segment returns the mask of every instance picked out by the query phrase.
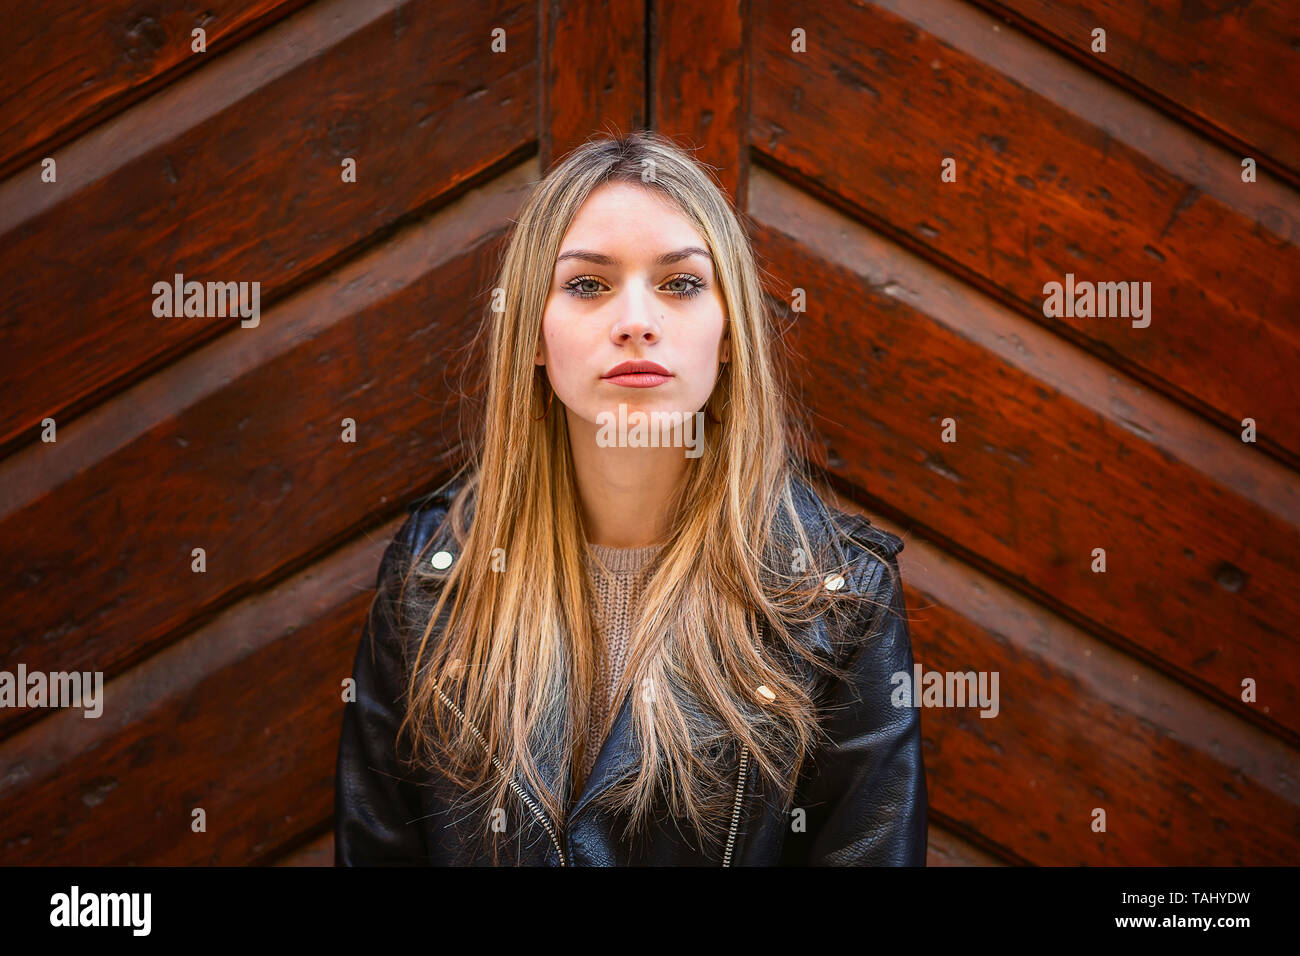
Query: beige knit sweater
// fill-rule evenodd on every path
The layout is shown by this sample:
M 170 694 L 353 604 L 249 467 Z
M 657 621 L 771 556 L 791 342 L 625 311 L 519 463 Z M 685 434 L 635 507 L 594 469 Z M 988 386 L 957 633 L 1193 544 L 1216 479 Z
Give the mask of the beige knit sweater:
M 652 545 L 639 548 L 618 548 L 589 544 L 592 554 L 587 556 L 586 563 L 596 597 L 595 612 L 600 670 L 585 756 L 575 795 L 579 792 L 590 773 L 604 739 L 604 722 L 615 708 L 614 691 L 624 669 L 632 625 L 654 559 L 662 545 Z

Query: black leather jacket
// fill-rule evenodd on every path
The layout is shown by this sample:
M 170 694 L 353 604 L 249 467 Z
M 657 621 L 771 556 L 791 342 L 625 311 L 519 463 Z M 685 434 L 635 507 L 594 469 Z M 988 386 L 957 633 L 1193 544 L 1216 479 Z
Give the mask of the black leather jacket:
M 919 710 L 891 705 L 892 675 L 913 672 L 913 657 L 902 592 L 890 585 L 880 558 L 849 541 L 840 548 L 851 563 L 843 585 L 890 607 L 888 612 L 868 604 L 855 625 L 869 627 L 877 636 L 850 656 L 851 678 L 824 689 L 822 723 L 829 737 L 802 769 L 792 807 L 780 807 L 762 790 L 758 775 L 746 774 L 746 751 L 735 760 L 736 797 L 725 850 L 706 855 L 668 822 L 631 848 L 620 841 L 620 829 L 590 802 L 640 760 L 630 734 L 630 697 L 626 696 L 582 792 L 565 820 L 552 820 L 521 780 L 514 783 L 531 813 L 524 814 L 523 856 L 509 862 L 545 866 L 637 865 L 754 866 L 787 865 L 925 865 L 927 842 L 927 790 L 923 765 Z M 393 751 L 408 676 L 387 615 L 371 607 L 355 660 L 356 701 L 345 704 L 335 782 L 335 865 L 484 865 L 456 835 L 446 781 L 409 779 Z M 429 544 L 457 488 L 451 484 L 408 505 L 408 516 L 381 560 L 375 602 L 392 601 L 392 583 L 405 571 L 396 555 L 455 553 L 450 533 Z M 831 508 L 828 513 L 861 540 L 869 540 L 895 569 L 903 541 L 860 518 Z M 819 509 L 796 496 L 801 518 L 812 528 L 819 527 Z M 814 625 L 817 643 L 830 647 L 825 616 Z

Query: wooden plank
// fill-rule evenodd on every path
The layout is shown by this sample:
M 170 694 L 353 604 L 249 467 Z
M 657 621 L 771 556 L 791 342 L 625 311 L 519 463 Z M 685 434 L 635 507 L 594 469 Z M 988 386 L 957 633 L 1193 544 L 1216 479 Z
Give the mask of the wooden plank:
M 158 0 L 146 12 L 130 0 L 107 0 L 91 5 L 74 2 L 45 2 L 34 16 L 27 5 L 8 0 L 0 5 L 0 17 L 7 25 L 0 77 L 0 179 L 10 175 L 19 165 L 35 161 L 34 149 L 58 147 L 96 122 L 100 122 L 185 72 L 206 64 L 248 35 L 289 15 L 307 0 L 213 0 L 200 9 L 179 0 Z M 205 30 L 206 52 L 193 52 L 193 29 Z
M 974 866 L 991 867 L 1006 865 L 995 857 L 984 852 L 961 838 L 939 826 L 932 824 L 929 829 L 926 866 L 931 867 L 941 866 L 948 867 L 970 867 Z
M 1274 181 L 1241 183 L 1240 158 L 1208 143 L 1081 68 L 1053 55 L 980 12 L 952 0 L 891 1 L 844 12 L 818 8 L 807 11 L 808 55 L 789 54 L 789 23 L 774 9 L 755 7 L 753 142 L 767 161 L 1003 302 L 1199 412 L 1237 438 L 1247 416 L 1257 422 L 1260 448 L 1300 467 L 1300 402 L 1296 401 L 1294 369 L 1300 366 L 1296 303 L 1300 303 L 1300 196 Z M 1068 277 L 1087 282 L 1150 282 L 1149 327 L 1132 327 L 1137 318 L 1045 317 L 1045 286 Z M 941 182 L 941 161 L 956 159 L 957 182 Z
M 529 162 L 480 190 L 470 192 L 434 218 L 411 227 L 270 311 L 257 333 L 225 336 L 72 424 L 56 444 L 32 448 L 0 464 L 0 593 L 8 598 L 9 660 L 25 662 L 30 670 L 100 670 L 110 677 L 215 611 L 346 536 L 388 499 L 418 490 L 453 443 L 470 342 L 486 306 L 500 240 L 537 171 Z M 345 417 L 356 422 L 356 443 L 340 441 Z M 206 549 L 206 572 L 191 571 L 195 547 Z M 1 729 L 17 714 L 6 709 L 0 716 Z
M 334 867 L 334 840 L 332 831 L 324 834 L 275 861 L 272 865 L 288 867 Z
M 975 0 L 995 13 L 1008 15 L 1017 26 L 1074 56 L 1079 62 L 1109 78 L 1135 88 L 1183 120 L 1256 158 L 1265 169 L 1272 165 L 1294 185 L 1300 184 L 1300 129 L 1292 92 L 1300 87 L 1300 57 L 1296 56 L 1300 25 L 1296 4 L 1282 0 L 1253 0 L 1249 3 L 1190 4 L 1173 0 L 1142 0 L 1138 4 L 1105 0 Z M 1105 54 L 1093 53 L 1092 30 L 1105 29 L 1107 46 Z
M 646 5 L 636 0 L 565 0 L 538 4 L 542 63 L 542 105 L 538 129 L 540 166 L 547 171 L 564 155 L 593 136 L 622 134 L 647 125 L 645 94 Z
M 23 175 L 0 185 L 0 283 L 7 295 L 0 331 L 6 343 L 0 397 L 6 411 L 0 443 L 36 439 L 35 426 L 48 415 L 65 425 L 76 411 L 189 349 L 226 333 L 258 334 L 231 318 L 156 318 L 154 284 L 181 274 L 188 280 L 259 282 L 263 308 L 411 214 L 445 201 L 469 180 L 528 146 L 535 121 L 536 55 L 534 7 L 491 2 L 460 9 L 437 4 L 401 5 L 395 0 L 330 1 L 312 6 L 86 136 L 57 155 L 62 172 L 57 186 Z M 490 53 L 491 31 L 500 26 L 517 40 L 506 55 Z M 358 182 L 341 182 L 343 158 L 358 159 Z
M 734 1 L 723 5 L 702 5 L 683 0 L 662 0 L 653 5 L 658 28 L 651 37 L 650 56 L 652 60 L 650 99 L 655 128 L 690 150 L 697 159 L 713 168 L 721 187 L 738 204 L 746 193 L 745 182 L 748 166 L 748 72 L 747 17 L 742 3 Z M 699 43 L 700 36 L 709 36 L 709 43 Z
M 74 710 L 56 711 L 0 745 L 0 815 L 5 821 L 0 863 L 10 865 L 244 865 L 314 829 L 333 812 L 333 780 L 342 715 L 341 682 L 349 677 L 384 546 L 396 531 L 403 516 L 361 536 L 297 576 L 230 608 L 205 627 L 104 685 L 103 715 L 90 721 Z M 196 808 L 204 810 L 206 831 L 193 831 Z
M 1205 423 L 852 221 L 755 168 L 749 204 L 773 293 L 788 302 L 793 288 L 805 289 L 808 303 L 791 332 L 802 399 L 829 446 L 828 467 L 968 558 L 1236 711 L 1296 740 L 1300 727 L 1300 660 L 1295 623 L 1300 620 L 1300 491 L 1292 471 L 1207 427 Z M 1241 702 L 1242 679 L 1250 676 L 1262 685 L 1258 705 Z M 1092 572 L 1095 548 L 1106 550 L 1106 573 Z M 946 418 L 954 423 L 956 441 L 942 441 Z
M 915 657 L 923 671 L 998 674 L 997 715 L 983 718 L 981 708 L 924 707 L 921 714 L 931 811 L 938 817 L 1005 849 L 1004 857 L 1041 865 L 1215 866 L 1286 865 L 1300 848 L 1300 787 L 1295 778 L 1297 750 L 1134 658 L 1103 643 L 892 522 L 867 512 L 874 524 L 905 538 L 900 556 Z M 1106 832 L 1092 830 L 1095 810 L 1105 810 Z

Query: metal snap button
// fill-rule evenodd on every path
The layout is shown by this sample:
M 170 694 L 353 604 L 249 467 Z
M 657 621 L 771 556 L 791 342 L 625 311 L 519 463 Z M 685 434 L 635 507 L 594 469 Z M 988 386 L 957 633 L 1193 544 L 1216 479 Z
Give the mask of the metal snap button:
M 824 583 L 827 590 L 834 591 L 841 589 L 845 584 L 845 579 L 838 574 L 827 577 Z
M 453 561 L 453 556 L 450 552 L 444 551 L 439 551 L 432 556 L 431 561 L 432 566 L 438 570 L 443 570 L 449 567 Z

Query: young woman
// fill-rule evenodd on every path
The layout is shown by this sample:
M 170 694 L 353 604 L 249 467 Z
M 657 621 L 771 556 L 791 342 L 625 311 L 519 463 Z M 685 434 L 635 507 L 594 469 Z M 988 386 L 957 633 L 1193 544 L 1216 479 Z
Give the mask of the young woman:
M 752 248 L 727 198 L 692 158 L 655 133 L 590 142 L 571 153 L 535 187 L 512 230 L 487 326 L 485 399 L 464 466 L 452 481 L 416 502 L 384 556 L 353 673 L 356 698 L 345 706 L 336 782 L 336 863 L 431 865 L 923 865 L 925 861 L 927 800 L 918 711 L 890 703 L 898 674 L 911 678 L 913 661 L 898 568 L 899 538 L 821 503 L 795 451 L 808 431 L 790 412 Z

